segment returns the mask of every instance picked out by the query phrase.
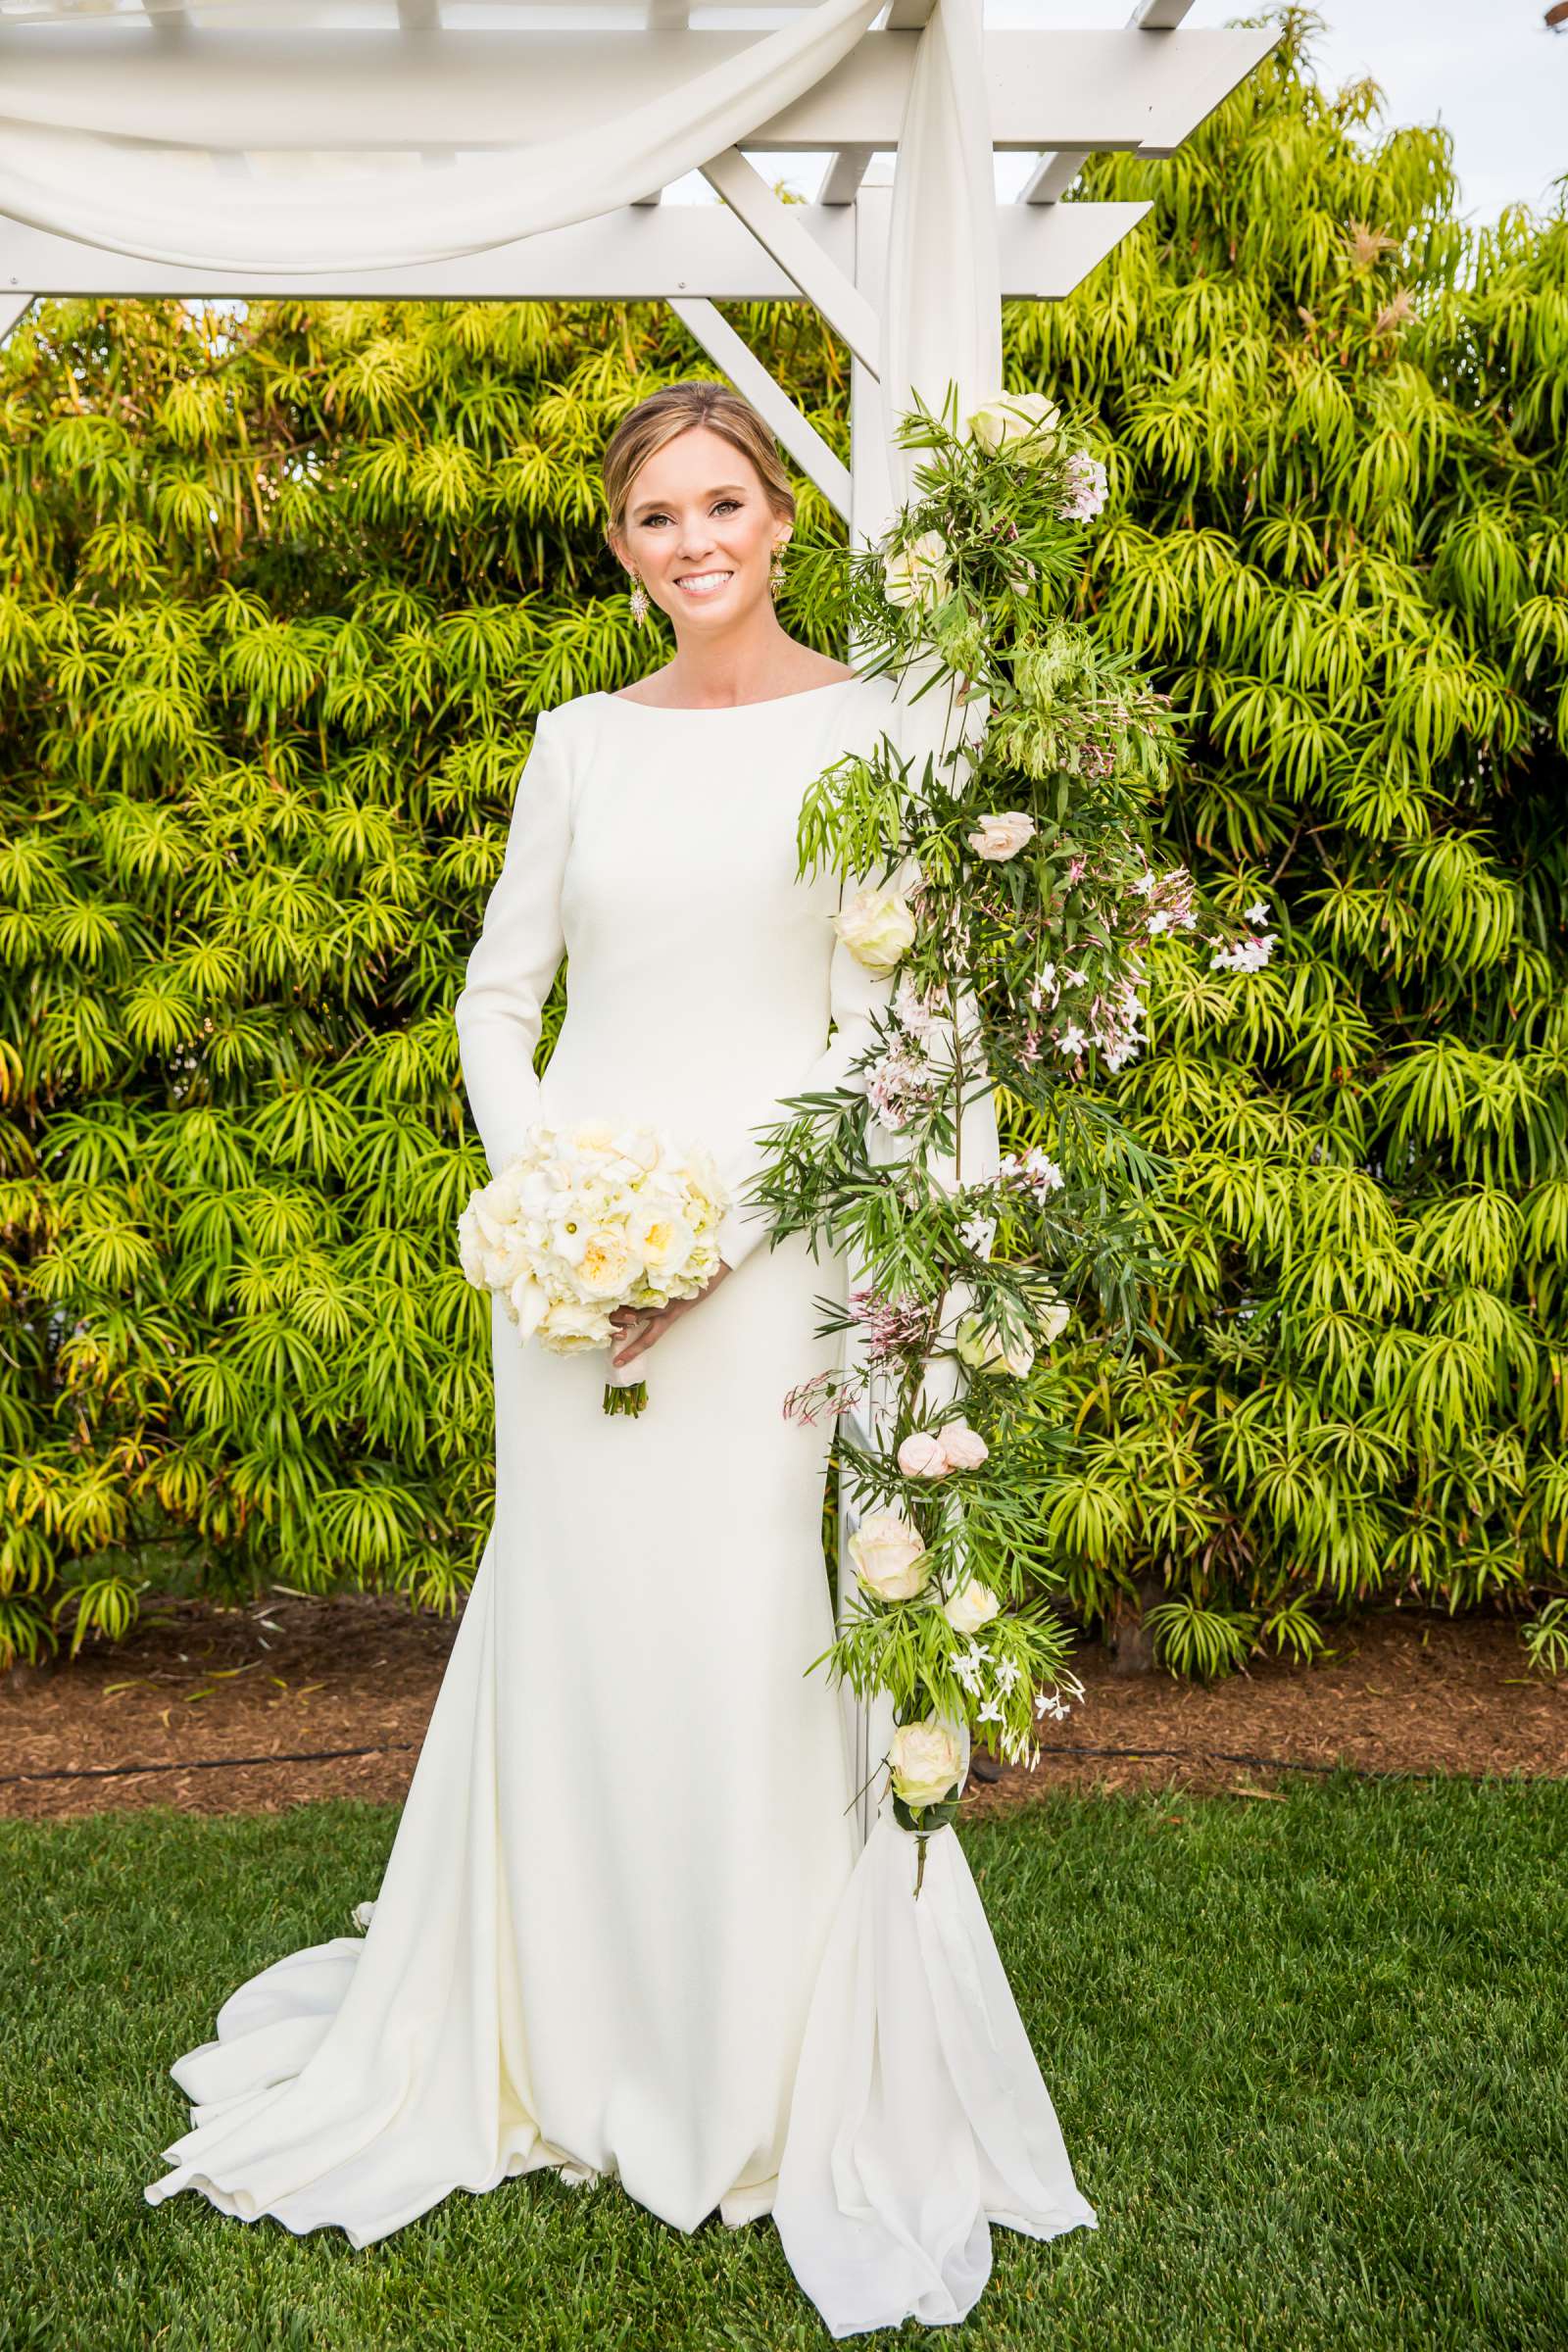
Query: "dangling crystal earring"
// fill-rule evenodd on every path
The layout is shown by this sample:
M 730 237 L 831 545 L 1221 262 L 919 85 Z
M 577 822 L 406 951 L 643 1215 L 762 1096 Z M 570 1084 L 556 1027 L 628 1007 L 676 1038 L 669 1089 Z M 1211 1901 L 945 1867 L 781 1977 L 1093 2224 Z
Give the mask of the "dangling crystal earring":
M 782 555 L 782 549 L 787 540 L 780 540 L 774 545 L 769 580 L 770 591 L 775 600 L 785 577 Z
M 645 624 L 649 607 L 649 600 L 640 578 L 634 572 L 633 576 L 634 585 L 629 594 L 629 603 L 632 618 L 638 626 Z

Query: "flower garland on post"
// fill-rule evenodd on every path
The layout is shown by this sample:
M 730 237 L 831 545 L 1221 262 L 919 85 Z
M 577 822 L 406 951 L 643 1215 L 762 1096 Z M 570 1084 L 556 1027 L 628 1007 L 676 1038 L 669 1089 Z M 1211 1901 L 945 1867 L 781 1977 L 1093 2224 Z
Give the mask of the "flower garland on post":
M 842 1090 L 782 1100 L 788 1116 L 756 1132 L 767 1155 L 747 1193 L 779 1237 L 798 1231 L 854 1256 L 870 1277 L 843 1305 L 820 1298 L 824 1332 L 861 1328 L 865 1362 L 793 1390 L 785 1408 L 802 1417 L 842 1416 L 879 1375 L 892 1399 L 876 1444 L 858 1445 L 838 1421 L 833 1453 L 863 1508 L 843 1564 L 857 1588 L 823 1662 L 862 1699 L 888 1691 L 896 1726 L 887 1757 L 897 1821 L 919 1838 L 918 1894 L 927 1836 L 955 1819 L 961 1792 L 965 1732 L 991 1739 L 1007 1760 L 1037 1762 L 1039 1719 L 1066 1715 L 1068 1632 L 1050 1607 L 1037 1505 L 1044 1468 L 1073 1443 L 1050 1349 L 1090 1300 L 1102 1345 L 1153 1336 L 1144 1303 L 1162 1267 L 1152 1213 L 1161 1166 L 1080 1082 L 1098 1065 L 1114 1072 L 1146 1045 L 1143 987 L 1150 948 L 1181 931 L 1210 946 L 1215 967 L 1258 968 L 1274 943 L 1255 905 L 1241 931 L 1200 904 L 1187 869 L 1158 870 L 1148 850 L 1148 827 L 1177 757 L 1169 702 L 1064 608 L 1081 574 L 1085 528 L 1105 502 L 1106 470 L 1043 395 L 999 394 L 958 425 L 953 385 L 939 417 L 918 401 L 900 422 L 901 445 L 930 453 L 882 543 L 862 551 L 821 550 L 809 589 L 870 657 L 863 673 L 932 669 L 959 706 L 987 698 L 985 728 L 916 773 L 885 734 L 871 756 L 846 755 L 810 784 L 798 820 L 799 874 L 830 868 L 860 883 L 834 922 L 850 952 L 895 986 Z M 984 1181 L 963 1180 L 959 1112 L 992 1088 L 1020 1105 L 1040 1140 Z M 945 1357 L 968 1376 L 962 1402 L 932 1404 L 926 1377 Z

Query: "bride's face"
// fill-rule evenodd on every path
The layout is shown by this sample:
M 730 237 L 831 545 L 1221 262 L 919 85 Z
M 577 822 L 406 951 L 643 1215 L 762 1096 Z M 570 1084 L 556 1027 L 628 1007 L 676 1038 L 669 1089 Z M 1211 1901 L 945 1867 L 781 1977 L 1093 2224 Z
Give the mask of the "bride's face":
M 774 551 L 789 536 L 790 523 L 770 507 L 752 462 L 725 438 L 704 426 L 690 426 L 648 460 L 634 478 L 626 506 L 621 551 L 654 601 L 669 613 L 677 631 L 724 632 L 769 597 L 768 578 Z

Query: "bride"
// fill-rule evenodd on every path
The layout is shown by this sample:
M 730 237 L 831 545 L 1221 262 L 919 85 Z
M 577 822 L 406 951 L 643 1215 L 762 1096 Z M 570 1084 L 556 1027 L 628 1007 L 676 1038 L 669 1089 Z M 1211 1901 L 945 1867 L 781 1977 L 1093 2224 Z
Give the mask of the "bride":
M 863 1886 L 840 1697 L 810 1665 L 834 1638 L 820 1537 L 826 1436 L 780 1409 L 788 1391 L 838 1360 L 815 1299 L 844 1297 L 845 1268 L 794 1234 L 775 1243 L 742 1196 L 781 1098 L 842 1084 L 891 985 L 855 958 L 831 925 L 847 884 L 796 878 L 796 819 L 805 786 L 835 759 L 914 724 L 895 690 L 791 639 L 772 609 L 795 505 L 773 436 L 749 403 L 716 382 L 666 386 L 625 416 L 603 456 L 609 545 L 631 577 L 634 615 L 655 602 L 673 624 L 674 656 L 630 690 L 587 693 L 539 714 L 503 859 L 455 1010 L 467 1102 L 492 1174 L 535 1119 L 647 1121 L 713 1153 L 731 1193 L 716 1274 L 701 1294 L 647 1316 L 617 1311 L 614 1366 L 648 1384 L 644 1413 L 604 1412 L 605 1351 L 546 1355 L 492 1301 L 496 1511 L 376 1897 L 355 1914 L 366 1930 L 285 1955 L 228 1995 L 211 2038 L 171 2067 L 192 2115 L 148 2201 L 191 2187 L 225 2213 L 304 2231 L 335 2225 L 362 2248 L 444 2199 L 549 2165 L 573 2183 L 609 2180 L 678 2230 L 775 2214 L 790 2261 L 833 2332 L 964 2316 L 989 2271 L 988 2218 L 1042 2237 L 1093 2224 L 961 1860 L 916 1925 L 886 1926 Z M 533 1070 L 543 1006 L 564 952 L 569 1007 L 542 1079 Z

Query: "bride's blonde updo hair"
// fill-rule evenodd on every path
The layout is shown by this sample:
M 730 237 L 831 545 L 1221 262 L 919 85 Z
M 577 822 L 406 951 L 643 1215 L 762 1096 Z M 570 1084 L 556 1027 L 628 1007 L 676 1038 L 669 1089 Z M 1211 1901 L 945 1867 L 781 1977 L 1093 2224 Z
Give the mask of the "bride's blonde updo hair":
M 753 464 L 773 512 L 793 523 L 797 505 L 773 433 L 752 404 L 725 384 L 709 379 L 685 379 L 662 388 L 639 403 L 619 422 L 606 447 L 601 466 L 607 516 L 605 539 L 613 552 L 613 534 L 624 534 L 625 514 L 633 481 L 647 461 L 670 440 L 691 427 L 704 426 L 725 438 Z

